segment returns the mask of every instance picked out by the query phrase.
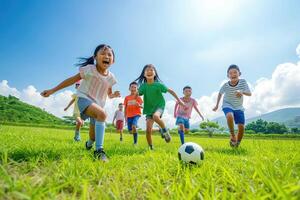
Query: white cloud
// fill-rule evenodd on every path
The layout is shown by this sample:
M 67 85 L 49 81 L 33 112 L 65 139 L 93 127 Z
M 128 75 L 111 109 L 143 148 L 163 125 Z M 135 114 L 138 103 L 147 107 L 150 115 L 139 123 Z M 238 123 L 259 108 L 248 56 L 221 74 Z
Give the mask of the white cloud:
M 286 63 L 278 65 L 272 74 L 271 78 L 267 78 L 263 77 L 258 79 L 254 84 L 249 84 L 252 91 L 252 97 L 245 97 L 246 117 L 252 117 L 286 107 L 300 107 L 300 97 L 299 93 L 300 89 L 300 61 L 297 63 Z M 27 103 L 37 106 L 57 116 L 61 117 L 65 115 L 72 115 L 72 109 L 69 109 L 68 112 L 64 112 L 63 108 L 68 104 L 71 99 L 72 91 L 68 90 L 57 93 L 47 98 L 42 98 L 34 86 L 30 85 L 22 91 L 19 91 L 15 88 L 9 86 L 7 80 L 2 80 L 0 83 L 0 94 L 5 96 L 12 95 Z M 206 119 L 210 119 L 210 120 L 222 115 L 222 111 L 214 112 L 211 110 L 215 105 L 218 93 L 216 90 L 208 96 L 203 96 L 199 98 L 194 97 L 198 102 L 200 110 Z M 173 116 L 175 101 L 171 100 L 166 103 L 166 107 L 163 118 L 167 126 L 171 128 L 175 127 L 175 120 Z M 124 98 L 118 98 L 116 99 L 108 99 L 106 104 L 105 109 L 108 114 L 108 122 L 112 122 L 113 115 L 119 103 L 123 102 Z M 190 121 L 192 125 L 197 126 L 200 122 L 200 118 L 194 110 Z M 141 128 L 145 128 L 145 119 L 143 116 L 138 123 Z M 298 45 L 296 52 L 300 55 L 300 45 Z M 224 83 L 223 79 L 220 83 Z
M 299 57 L 300 59 L 300 44 L 299 44 L 296 49 L 296 53 Z

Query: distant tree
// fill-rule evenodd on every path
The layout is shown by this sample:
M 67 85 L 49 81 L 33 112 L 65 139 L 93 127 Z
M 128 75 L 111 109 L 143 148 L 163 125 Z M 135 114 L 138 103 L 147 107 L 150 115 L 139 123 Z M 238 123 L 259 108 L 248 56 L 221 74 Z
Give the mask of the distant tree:
M 200 124 L 200 128 L 206 130 L 208 133 L 210 138 L 211 136 L 212 138 L 213 133 L 217 130 L 219 130 L 220 127 L 218 123 L 211 121 L 205 121 L 201 123 Z
M 261 119 L 257 119 L 259 120 L 250 123 L 246 125 L 245 129 L 248 130 L 252 130 L 256 133 L 265 133 L 266 131 L 266 127 L 268 123 L 268 122 Z
M 300 129 L 296 128 L 291 128 L 291 132 L 294 133 L 300 133 Z
M 282 124 L 275 122 L 269 122 L 266 127 L 266 131 L 265 133 L 271 134 L 269 133 L 281 134 L 286 133 L 288 132 L 288 128 L 283 124 Z

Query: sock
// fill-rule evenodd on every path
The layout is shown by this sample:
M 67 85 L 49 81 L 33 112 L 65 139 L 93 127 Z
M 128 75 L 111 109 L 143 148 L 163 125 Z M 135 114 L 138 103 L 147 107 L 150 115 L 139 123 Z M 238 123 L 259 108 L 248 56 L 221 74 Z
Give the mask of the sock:
M 93 146 L 94 142 L 94 140 L 93 142 L 90 138 L 87 142 L 87 146 L 89 147 Z
M 167 132 L 167 129 L 165 128 L 160 129 L 162 130 L 162 134 L 163 133 Z
M 96 150 L 103 149 L 104 138 L 105 130 L 105 122 L 96 121 L 95 124 L 95 136 L 96 146 Z
M 80 138 L 80 131 L 79 130 L 75 130 L 75 138 Z
M 137 133 L 133 133 L 134 140 L 134 144 L 137 144 L 137 140 L 138 136 Z
M 178 130 L 178 133 L 180 137 L 181 144 L 184 144 L 184 131 L 182 130 Z
M 153 144 L 149 145 L 149 147 L 152 151 L 153 149 L 153 145 L 151 145 Z

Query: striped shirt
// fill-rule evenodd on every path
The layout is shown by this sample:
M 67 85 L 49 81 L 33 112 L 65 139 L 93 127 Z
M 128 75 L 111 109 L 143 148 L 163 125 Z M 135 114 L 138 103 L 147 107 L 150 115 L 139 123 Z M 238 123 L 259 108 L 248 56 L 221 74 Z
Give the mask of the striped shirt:
M 236 93 L 237 91 L 250 93 L 250 90 L 246 80 L 242 79 L 241 78 L 236 86 L 231 86 L 229 83 L 229 81 L 225 83 L 224 83 L 219 92 L 221 94 L 225 94 L 223 99 L 223 103 L 222 108 L 230 108 L 234 110 L 244 110 L 243 103 L 243 96 L 239 98 L 240 97 L 236 97 Z
M 110 72 L 109 71 L 107 76 L 105 76 L 101 75 L 97 70 L 95 65 L 89 65 L 79 68 L 81 79 L 82 77 L 82 81 L 78 89 L 77 88 L 77 93 L 78 97 L 86 98 L 91 100 L 96 103 L 103 108 L 105 105 L 108 94 L 108 89 L 112 87 L 116 82 L 114 75 Z

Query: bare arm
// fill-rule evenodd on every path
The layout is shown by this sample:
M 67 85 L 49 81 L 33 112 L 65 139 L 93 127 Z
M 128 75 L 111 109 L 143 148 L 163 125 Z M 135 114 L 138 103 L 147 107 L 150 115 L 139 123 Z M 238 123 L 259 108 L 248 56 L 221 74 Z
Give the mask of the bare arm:
M 222 95 L 223 94 L 219 93 L 217 98 L 217 102 L 215 108 L 214 106 L 213 111 L 217 111 L 219 105 Z
M 196 105 L 194 105 L 194 108 L 201 118 L 203 122 L 204 121 L 204 117 L 203 116 Z
M 75 102 L 75 101 L 74 97 L 69 103 L 65 109 L 63 110 L 66 111 L 67 111 L 70 106 Z
M 252 93 L 250 92 L 243 92 L 243 95 L 248 96 L 252 96 Z
M 51 89 L 43 91 L 40 96 L 47 97 L 56 92 L 59 90 L 60 90 L 74 84 L 76 82 L 80 80 L 81 78 L 79 73 L 77 74 L 76 75 L 69 78 L 65 80 L 55 87 Z
M 184 106 L 184 103 L 182 101 L 172 89 L 168 89 L 168 92 L 177 100 L 180 105 Z
M 119 91 L 115 91 L 113 94 L 111 86 L 108 90 L 108 96 L 110 99 L 118 97 L 120 97 L 120 92 Z

